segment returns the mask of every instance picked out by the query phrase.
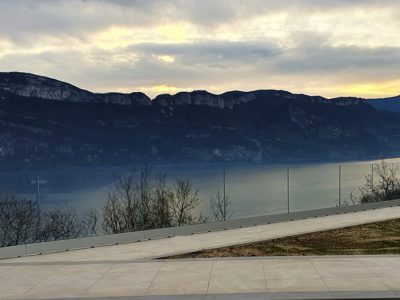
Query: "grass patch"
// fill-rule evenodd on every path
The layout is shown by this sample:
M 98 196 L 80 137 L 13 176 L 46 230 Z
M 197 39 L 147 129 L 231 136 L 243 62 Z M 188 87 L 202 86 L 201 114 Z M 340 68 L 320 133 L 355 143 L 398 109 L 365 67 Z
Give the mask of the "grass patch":
M 253 243 L 239 245 L 202 251 L 186 254 L 168 257 L 166 258 L 201 258 L 224 257 L 276 256 L 296 256 L 319 255 L 354 255 L 377 254 L 400 254 L 400 219 L 373 223 L 343 228 L 300 235 Z

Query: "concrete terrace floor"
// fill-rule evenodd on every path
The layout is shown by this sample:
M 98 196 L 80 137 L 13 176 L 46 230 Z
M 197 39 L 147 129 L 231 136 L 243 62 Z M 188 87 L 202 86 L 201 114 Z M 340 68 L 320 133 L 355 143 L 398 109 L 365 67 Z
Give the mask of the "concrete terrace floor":
M 400 207 L 388 207 L 374 210 L 257 226 L 133 243 L 10 259 L 0 260 L 0 299 L 30 299 L 103 297 L 107 299 L 125 296 L 129 299 L 139 297 L 143 299 L 164 299 L 168 294 L 171 298 L 194 299 L 263 299 L 357 297 L 400 297 L 400 256 L 288 257 L 175 260 L 156 260 L 152 258 L 186 252 L 275 238 L 292 235 L 391 219 L 400 218 Z

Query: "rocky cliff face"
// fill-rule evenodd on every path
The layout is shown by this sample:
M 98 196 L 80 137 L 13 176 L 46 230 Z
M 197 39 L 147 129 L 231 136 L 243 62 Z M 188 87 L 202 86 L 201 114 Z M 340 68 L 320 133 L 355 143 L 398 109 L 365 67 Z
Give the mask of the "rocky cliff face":
M 90 92 L 76 87 L 70 84 L 42 76 L 32 74 L 15 72 L 9 73 L 0 73 L 0 89 L 19 96 L 49 100 L 89 103 L 104 103 L 128 105 L 150 105 L 150 99 L 145 94 L 141 93 L 121 94 L 123 93 L 107 93 L 103 94 Z
M 363 103 L 363 99 L 355 98 L 343 98 L 327 99 L 319 96 L 311 97 L 304 95 L 298 95 L 292 94 L 286 91 L 266 90 L 258 90 L 249 92 L 235 91 L 228 92 L 220 95 L 216 95 L 205 91 L 181 92 L 174 95 L 164 94 L 157 96 L 152 102 L 153 105 L 165 107 L 166 106 L 176 106 L 195 105 L 213 107 L 223 109 L 232 109 L 237 106 L 255 101 L 258 99 L 264 99 L 269 98 L 270 103 L 279 97 L 281 102 L 283 98 L 286 101 L 300 99 L 303 101 L 311 103 L 318 103 L 331 104 L 340 106 L 353 105 L 358 105 Z
M 96 102 L 97 101 L 101 103 L 114 104 L 124 105 L 137 106 L 146 106 L 151 105 L 151 101 L 150 98 L 143 93 L 137 92 L 132 92 L 134 93 L 127 94 L 117 93 L 113 93 L 95 94 L 96 98 Z
M 194 91 L 192 92 L 181 92 L 174 95 L 165 94 L 157 96 L 153 101 L 153 105 L 164 106 L 174 106 L 195 105 L 199 105 L 220 108 L 226 108 L 224 98 L 218 95 L 213 94 L 206 91 Z
M 30 97 L 34 97 L 49 100 L 79 102 L 91 102 L 95 101 L 95 96 L 87 91 L 79 89 L 69 84 L 41 76 L 34 75 L 32 74 L 12 72 L 13 73 L 0 73 L 0 87 L 1 89 L 12 93 L 19 96 Z
M 262 90 L 249 92 L 233 91 L 218 95 L 213 94 L 202 90 L 198 90 L 191 92 L 180 92 L 174 95 L 165 94 L 157 96 L 152 102 L 144 93 L 134 92 L 129 94 L 117 93 L 93 93 L 76 87 L 70 84 L 46 77 L 32 74 L 15 72 L 7 73 L 0 72 L 0 89 L 19 96 L 49 100 L 89 103 L 99 103 L 116 104 L 134 106 L 147 106 L 152 105 L 161 107 L 172 106 L 181 106 L 192 105 L 205 106 L 223 109 L 232 109 L 236 106 L 248 103 L 260 98 L 277 98 L 289 100 L 302 99 L 302 101 L 314 102 L 339 105 L 356 105 L 362 103 L 364 99 L 354 98 L 344 98 L 328 99 L 321 97 L 302 97 L 305 95 L 295 95 L 286 91 L 266 90 Z

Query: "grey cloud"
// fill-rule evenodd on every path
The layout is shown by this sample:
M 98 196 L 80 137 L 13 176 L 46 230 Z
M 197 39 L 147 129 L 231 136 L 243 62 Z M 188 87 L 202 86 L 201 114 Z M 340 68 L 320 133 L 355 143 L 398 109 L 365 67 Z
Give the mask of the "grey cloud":
M 139 4 L 142 1 L 133 1 L 137 4 L 137 9 L 126 10 L 123 6 L 107 1 L 57 0 L 27 1 L 29 0 L 15 1 L 5 0 L 0 2 L 0 37 L 5 37 L 16 43 L 25 43 L 42 37 L 51 36 L 58 38 L 64 36 L 72 37 L 84 40 L 91 34 L 113 25 L 115 26 L 122 25 L 130 26 L 135 25 L 145 26 L 153 24 L 150 16 L 157 17 L 160 12 L 150 5 L 142 5 L 146 11 L 144 14 Z
M 121 88 L 136 90 L 142 87 L 163 84 L 175 86 L 189 86 L 208 90 L 210 86 L 222 85 L 228 82 L 232 83 L 231 89 L 238 88 L 234 85 L 246 85 L 253 88 L 269 88 L 268 81 L 284 78 L 283 86 L 295 77 L 320 79 L 325 78 L 334 78 L 335 82 L 355 82 L 365 80 L 390 80 L 397 79 L 400 66 L 400 51 L 395 48 L 383 47 L 374 49 L 355 47 L 332 47 L 322 43 L 316 43 L 300 45 L 295 49 L 282 49 L 266 44 L 254 42 L 245 43 L 219 42 L 214 47 L 212 42 L 203 41 L 198 43 L 180 45 L 176 44 L 164 45 L 145 44 L 130 48 L 111 51 L 98 50 L 90 54 L 90 59 L 84 56 L 78 51 L 46 52 L 39 54 L 9 54 L 1 60 L 3 69 L 14 70 L 14 66 L 19 66 L 18 70 L 31 72 L 54 77 L 67 81 L 82 87 L 95 90 L 99 87 L 106 87 L 111 90 Z M 111 58 L 116 55 L 123 57 L 137 52 L 141 53 L 136 61 L 115 61 Z M 173 63 L 165 63 L 155 57 L 160 54 L 174 55 L 178 57 Z
M 128 48 L 131 51 L 137 51 L 149 55 L 169 55 L 174 57 L 178 63 L 189 65 L 198 65 L 211 64 L 223 66 L 228 66 L 234 64 L 240 64 L 262 58 L 274 57 L 280 54 L 281 49 L 275 45 L 267 41 L 254 41 L 242 42 L 220 41 L 200 41 L 202 42 L 179 44 L 146 44 L 134 45 Z
M 201 40 L 192 43 L 174 44 L 137 44 L 109 51 L 92 48 L 88 54 L 67 47 L 71 39 L 89 39 L 92 33 L 113 25 L 142 26 L 153 26 L 178 20 L 188 21 L 209 31 L 220 24 L 228 24 L 281 10 L 290 11 L 294 14 L 305 14 L 320 10 L 342 10 L 353 7 L 372 8 L 380 5 L 393 7 L 394 13 L 399 12 L 400 1 L 306 0 L 302 1 L 238 0 L 204 0 L 200 1 L 188 0 L 142 0 L 130 1 L 120 0 L 110 1 L 56 0 L 28 1 L 2 0 L 0 4 L 0 37 L 6 37 L 29 49 L 29 42 L 45 36 L 61 37 L 65 42 L 65 50 L 56 52 L 48 51 L 39 54 L 15 53 L 0 57 L 0 69 L 6 71 L 26 71 L 54 77 L 92 90 L 105 89 L 111 90 L 121 88 L 136 90 L 141 87 L 162 84 L 208 89 L 212 86 L 223 86 L 230 82 L 230 88 L 269 88 L 269 82 L 282 80 L 282 86 L 297 78 L 309 78 L 342 81 L 383 80 L 397 79 L 400 66 L 400 52 L 398 48 L 384 47 L 377 48 L 347 47 L 333 47 L 328 44 L 326 36 L 320 36 L 307 32 L 296 32 L 288 38 L 297 45 L 293 48 L 284 48 L 268 40 L 254 40 L 237 42 Z M 158 59 L 156 55 L 170 55 L 175 57 L 175 62 L 167 64 Z M 116 56 L 127 57 L 137 55 L 138 59 L 114 60 Z
M 276 71 L 287 72 L 326 73 L 333 73 L 339 71 L 346 70 L 358 73 L 358 70 L 368 71 L 373 75 L 376 70 L 384 70 L 392 76 L 391 70 L 399 69 L 400 65 L 400 49 L 396 47 L 378 47 L 372 48 L 356 46 L 338 46 L 336 47 L 329 45 L 326 37 L 308 32 L 303 32 L 299 33 L 293 33 L 298 35 L 298 44 L 294 49 L 290 49 L 286 51 L 273 62 Z
M 335 47 L 328 45 L 324 37 L 309 33 L 303 33 L 299 44 L 294 48 L 285 49 L 266 41 L 233 42 L 227 41 L 203 41 L 195 43 L 185 44 L 142 44 L 129 47 L 127 51 L 138 51 L 145 54 L 151 62 L 151 55 L 173 55 L 176 59 L 172 66 L 188 67 L 193 66 L 210 69 L 217 68 L 230 69 L 242 65 L 250 66 L 255 70 L 259 68 L 265 72 L 273 74 L 298 73 L 319 74 L 350 70 L 356 74 L 360 71 L 367 71 L 373 76 L 379 69 L 391 76 L 400 68 L 400 49 L 395 47 L 366 48 L 355 46 L 345 46 Z
M 258 16 L 271 14 L 277 11 L 283 11 L 290 12 L 295 17 L 300 14 L 310 14 L 316 11 L 339 10 L 346 10 L 352 7 L 360 7 L 367 10 L 379 7 L 390 7 L 393 12 L 400 12 L 400 2 L 393 0 L 352 0 L 305 0 L 301 1 L 289 0 L 276 1 L 268 0 L 156 0 L 149 1 L 139 0 L 128 1 L 122 0 L 24 0 L 1 0 L 0 5 L 0 35 L 18 43 L 25 43 L 35 39 L 40 35 L 60 36 L 61 35 L 84 39 L 87 35 L 113 25 L 140 27 L 145 27 L 168 23 L 176 20 L 190 22 L 198 26 L 203 27 L 210 31 L 222 24 L 228 25 L 239 20 L 244 21 Z

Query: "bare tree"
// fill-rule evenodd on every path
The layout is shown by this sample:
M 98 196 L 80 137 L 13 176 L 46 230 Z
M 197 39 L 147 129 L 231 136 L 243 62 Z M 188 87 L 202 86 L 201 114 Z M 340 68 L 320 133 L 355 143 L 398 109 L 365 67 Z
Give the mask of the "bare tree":
M 99 219 L 99 215 L 97 210 L 93 208 L 90 208 L 86 211 L 83 222 L 85 226 L 87 234 L 88 235 L 97 235 L 97 228 Z
M 126 212 L 126 207 L 124 207 L 122 202 L 118 195 L 115 191 L 111 190 L 108 194 L 106 203 L 103 208 L 103 221 L 102 225 L 103 229 L 106 234 L 120 233 L 126 231 L 126 221 L 127 217 L 125 216 Z
M 84 228 L 84 223 L 83 221 L 72 207 L 65 205 L 47 211 L 43 213 L 42 219 L 41 230 L 40 229 L 41 235 L 40 237 L 42 241 L 57 240 L 63 239 L 76 238 L 80 236 Z
M 152 192 L 150 172 L 146 165 L 138 175 L 133 169 L 125 174 L 117 175 L 115 185 L 109 192 L 105 206 L 103 208 L 103 230 L 107 233 L 116 233 L 127 232 L 150 228 L 151 227 L 150 204 L 152 197 Z
M 221 221 L 226 220 L 232 217 L 232 213 L 230 209 L 231 203 L 229 196 L 226 195 L 224 200 L 224 196 L 218 188 L 217 190 L 210 198 L 210 205 L 211 215 L 213 219 L 217 221 Z
M 116 176 L 116 183 L 110 190 L 102 212 L 102 224 L 103 230 L 106 234 L 128 232 L 145 229 L 161 228 L 203 222 L 209 220 L 202 215 L 195 217 L 192 212 L 200 202 L 198 191 L 194 189 L 190 179 L 176 179 L 175 185 L 168 187 L 166 174 L 159 174 L 153 178 L 146 165 L 139 173 L 132 171 L 122 175 Z M 98 233 L 98 224 L 100 217 L 97 211 L 92 208 L 80 215 L 70 206 L 66 205 L 44 210 L 40 213 L 36 204 L 31 201 L 7 195 L 0 195 L 0 246 L 7 246 L 36 241 L 48 241 L 74 238 Z
M 190 224 L 194 223 L 194 218 L 192 214 L 194 208 L 196 208 L 200 202 L 198 195 L 198 190 L 194 190 L 191 182 L 189 178 L 184 179 L 177 179 L 174 188 L 174 197 L 171 203 L 172 219 L 174 225 L 180 226 L 184 224 Z
M 352 193 L 351 191 L 345 200 L 344 198 L 343 205 L 345 206 L 349 206 L 356 205 L 361 203 L 361 199 L 354 194 L 354 191 L 352 191 Z M 336 201 L 336 202 L 338 206 L 338 201 Z
M 97 212 L 94 210 L 89 210 L 86 217 L 80 217 L 72 207 L 66 205 L 46 210 L 41 215 L 35 202 L 14 196 L 6 195 L 0 195 L 0 246 L 8 246 L 39 241 L 48 241 L 80 237 L 86 230 L 86 234 L 90 230 L 95 230 L 97 222 Z
M 156 181 L 154 191 L 153 199 L 151 209 L 152 217 L 151 215 L 152 223 L 152 228 L 163 228 L 172 226 L 171 209 L 171 204 L 173 200 L 174 196 L 173 190 L 167 186 L 166 179 L 166 174 L 157 174 L 155 181 Z
M 400 192 L 399 167 L 392 165 L 390 166 L 385 160 L 381 160 L 381 162 L 373 165 L 373 175 L 369 174 L 365 176 L 366 182 L 364 186 L 360 189 L 361 195 L 360 202 L 365 203 L 398 199 L 400 198 Z
M 174 187 L 168 187 L 166 174 L 159 174 L 153 178 L 147 165 L 139 172 L 132 171 L 126 174 L 118 176 L 115 184 L 108 194 L 107 202 L 103 208 L 103 230 L 107 233 L 118 233 L 157 228 L 161 228 L 173 226 L 177 226 L 199 222 L 205 222 L 206 218 L 201 215 L 196 219 L 192 214 L 193 210 L 199 203 L 198 191 L 193 189 L 190 179 L 177 179 Z
M 141 218 L 140 213 L 140 185 L 135 177 L 135 173 L 133 170 L 125 174 L 118 176 L 114 192 L 116 198 L 119 203 L 120 210 L 118 215 L 122 218 L 121 223 L 122 227 L 120 232 L 126 232 L 138 230 L 140 229 L 140 222 Z
M 154 216 L 151 211 L 154 200 L 153 194 L 154 192 L 154 187 L 152 181 L 151 171 L 147 164 L 145 164 L 140 172 L 140 177 L 136 184 L 137 188 L 140 192 L 140 198 L 139 196 L 140 206 L 140 216 L 141 216 L 139 225 L 142 230 L 154 228 L 153 223 L 152 217 Z
M 38 213 L 36 204 L 32 201 L 28 200 L 5 194 L 0 196 L 0 246 L 8 246 L 15 245 L 26 242 L 32 242 L 35 238 L 36 227 L 38 218 Z

